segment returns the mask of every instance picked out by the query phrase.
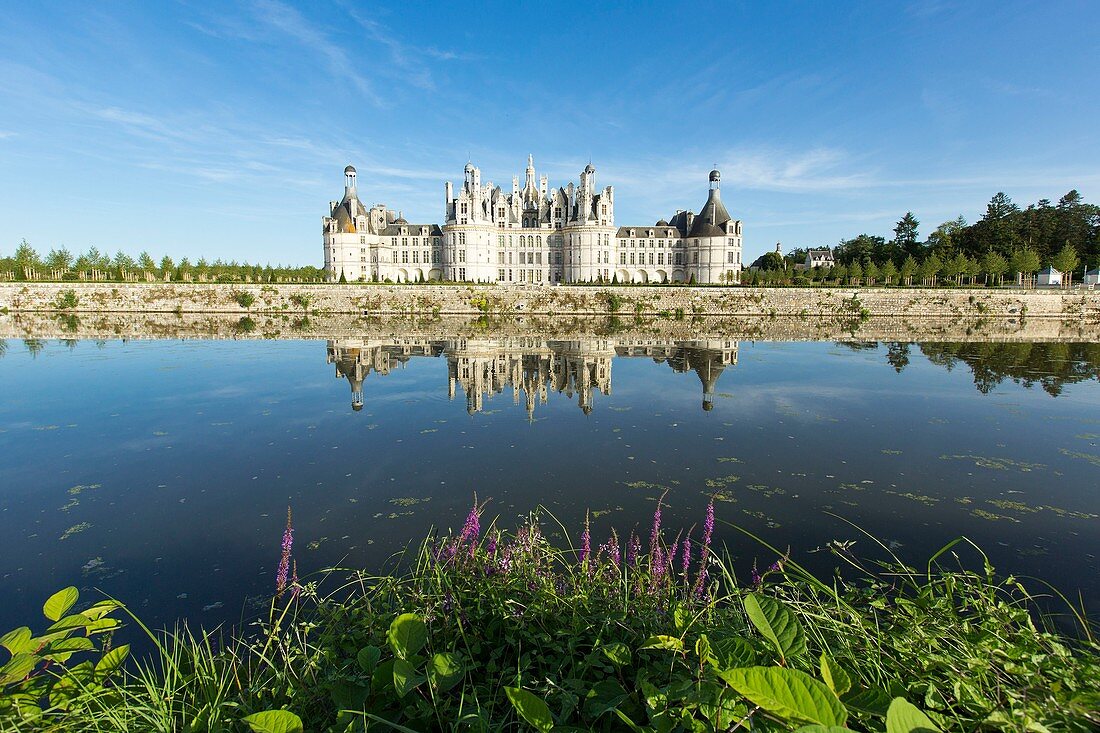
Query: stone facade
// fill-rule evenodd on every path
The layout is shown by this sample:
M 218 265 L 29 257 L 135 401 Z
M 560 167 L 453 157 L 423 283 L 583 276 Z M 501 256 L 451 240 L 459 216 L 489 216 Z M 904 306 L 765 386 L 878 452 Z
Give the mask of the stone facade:
M 739 282 L 742 265 L 742 222 L 731 218 L 720 196 L 720 171 L 711 171 L 709 195 L 699 214 L 683 210 L 652 225 L 616 226 L 614 187 L 597 188 L 595 167 L 587 165 L 577 181 L 551 191 L 547 176 L 536 176 L 533 158 L 529 156 L 523 184 L 513 176 L 510 194 L 491 182 L 482 183 L 480 169 L 469 162 L 457 192 L 451 182 L 446 182 L 444 225 L 407 223 L 398 213 L 379 203 L 368 209 L 358 200 L 355 168 L 346 167 L 344 199 L 330 203 L 330 214 L 323 218 L 325 269 L 330 280 L 398 281 L 440 281 L 543 285 L 555 283 L 649 283 L 690 282 L 707 284 Z
M 16 283 L 0 283 L 0 311 L 137 312 L 254 314 L 261 313 L 287 314 L 302 313 L 369 315 L 450 314 L 489 315 L 641 315 L 807 317 L 902 317 L 910 319 L 964 318 L 1066 318 L 1093 322 L 1100 319 L 1100 292 L 1083 288 L 1077 290 L 876 288 L 658 287 L 613 288 L 597 286 L 526 287 L 494 285 L 403 285 L 131 283 Z M 245 292 L 253 297 L 249 306 L 240 305 Z M 70 290 L 76 306 L 64 305 Z

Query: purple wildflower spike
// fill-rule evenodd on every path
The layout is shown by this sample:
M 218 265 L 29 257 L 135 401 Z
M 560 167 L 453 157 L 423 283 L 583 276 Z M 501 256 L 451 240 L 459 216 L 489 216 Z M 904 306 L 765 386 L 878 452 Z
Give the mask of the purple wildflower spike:
M 461 544 L 468 544 L 476 543 L 480 536 L 480 514 L 481 510 L 477 503 L 476 493 L 474 496 L 474 503 L 467 516 L 460 537 Z
M 752 569 L 751 574 L 751 581 L 753 588 L 758 588 L 762 583 L 762 578 L 757 568 L 756 561 L 754 560 Z
M 293 539 L 293 534 L 291 510 L 288 506 L 287 517 L 287 524 L 283 535 L 281 549 L 281 555 L 277 570 L 276 585 L 276 592 L 279 596 L 286 590 L 289 571 L 290 571 L 290 562 Z
M 691 558 L 691 551 L 690 532 L 689 535 L 684 538 L 682 550 L 681 572 L 686 582 L 688 578 Z
M 487 552 L 491 557 L 495 556 L 497 549 L 498 543 L 497 534 L 493 534 L 489 536 L 487 544 Z
M 627 544 L 627 557 L 626 559 L 628 566 L 633 566 L 637 564 L 641 548 L 640 540 L 633 529 Z
M 662 505 L 666 492 L 659 499 L 653 517 L 653 522 L 651 530 L 650 549 L 651 554 L 659 545 L 662 519 Z
M 715 523 L 714 500 L 712 498 L 708 505 L 704 524 L 703 545 L 704 550 L 709 549 L 711 542 Z
M 295 599 L 297 598 L 301 590 L 301 588 L 298 577 L 296 563 L 295 559 L 292 564 L 292 576 L 290 580 L 290 585 L 291 597 Z
M 586 511 L 586 516 L 584 530 L 582 536 L 582 541 L 579 558 L 580 563 L 585 564 L 591 554 L 591 544 L 590 521 L 589 512 Z

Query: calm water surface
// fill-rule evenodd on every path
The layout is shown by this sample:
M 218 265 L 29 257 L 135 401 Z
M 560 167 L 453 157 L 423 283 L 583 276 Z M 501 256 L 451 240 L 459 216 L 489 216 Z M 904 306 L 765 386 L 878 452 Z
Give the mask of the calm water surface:
M 718 518 L 740 525 L 816 567 L 831 565 L 825 553 L 810 553 L 831 539 L 857 539 L 856 549 L 872 553 L 872 543 L 844 520 L 860 525 L 916 565 L 957 535 L 979 542 L 1001 571 L 1042 577 L 1100 608 L 1100 386 L 1096 380 L 1100 346 L 1084 344 L 880 344 L 705 342 L 653 343 L 614 338 L 549 342 L 532 338 L 494 341 L 273 341 L 5 342 L 0 363 L 0 629 L 37 619 L 43 597 L 67 583 L 123 598 L 153 625 L 183 617 L 209 625 L 250 617 L 272 588 L 286 507 L 293 507 L 300 574 L 337 564 L 378 569 L 401 547 L 435 527 L 458 527 L 475 491 L 506 526 L 540 502 L 575 528 L 587 507 L 598 513 L 595 534 L 645 524 L 657 496 L 668 490 L 667 524 L 686 527 L 699 521 L 709 496 L 719 495 Z M 769 563 L 773 557 L 730 527 L 719 529 L 746 572 L 754 557 Z

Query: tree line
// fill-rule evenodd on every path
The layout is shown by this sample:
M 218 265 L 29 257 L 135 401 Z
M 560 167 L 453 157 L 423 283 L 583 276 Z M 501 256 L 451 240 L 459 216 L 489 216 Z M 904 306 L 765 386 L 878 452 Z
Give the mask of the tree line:
M 892 237 L 863 234 L 842 241 L 832 249 L 837 266 L 819 271 L 797 272 L 794 266 L 805 262 L 807 248 L 794 249 L 785 256 L 773 251 L 758 260 L 761 280 L 791 279 L 857 281 L 912 284 L 915 280 L 925 284 L 1002 284 L 1007 276 L 1025 280 L 1048 264 L 1065 274 L 1069 285 L 1082 268 L 1100 266 L 1100 206 L 1084 202 L 1078 191 L 1072 189 L 1054 204 L 1045 198 L 1021 210 L 1003 191 L 993 195 L 982 218 L 971 225 L 961 216 L 941 224 L 922 241 L 919 235 L 920 221 L 909 211 L 895 225 Z
M 106 279 L 121 280 L 138 273 L 149 273 L 158 279 L 182 280 L 201 279 L 216 282 L 228 282 L 323 281 L 325 272 L 322 268 L 310 266 L 264 265 L 218 259 L 211 261 L 201 257 L 193 263 L 186 256 L 177 262 L 167 255 L 156 261 L 147 251 L 134 257 L 120 250 L 113 256 L 100 251 L 92 245 L 87 252 L 74 254 L 64 247 L 52 249 L 44 257 L 24 239 L 11 255 L 0 254 L 0 273 L 10 273 L 10 279 L 20 280 L 32 277 L 39 279 L 53 279 L 56 272 L 63 280 L 81 280 L 81 273 L 99 272 Z

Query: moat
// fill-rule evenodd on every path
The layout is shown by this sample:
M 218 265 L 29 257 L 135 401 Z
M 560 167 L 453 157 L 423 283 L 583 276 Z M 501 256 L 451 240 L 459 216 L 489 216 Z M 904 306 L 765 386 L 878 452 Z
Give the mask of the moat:
M 1100 601 L 1100 503 L 1096 491 L 1100 454 L 1100 345 L 1043 341 L 754 341 L 723 337 L 676 338 L 610 333 L 571 336 L 415 333 L 311 340 L 111 340 L 5 339 L 0 354 L 0 450 L 5 460 L 0 495 L 0 575 L 5 587 L 0 626 L 10 627 L 36 614 L 42 598 L 66 582 L 124 599 L 151 625 L 169 624 L 181 616 L 207 626 L 253 616 L 271 594 L 286 506 L 293 507 L 300 574 L 338 565 L 382 569 L 396 552 L 434 527 L 455 528 L 476 494 L 503 525 L 539 504 L 575 528 L 591 508 L 596 526 L 630 530 L 667 491 L 669 525 L 690 524 L 716 495 L 719 517 L 792 552 L 811 568 L 827 542 L 854 540 L 865 555 L 882 552 L 857 526 L 915 566 L 960 534 L 980 544 L 1001 572 L 1039 576 L 1094 609 Z M 718 534 L 745 570 L 765 551 L 740 532 L 721 523 Z

